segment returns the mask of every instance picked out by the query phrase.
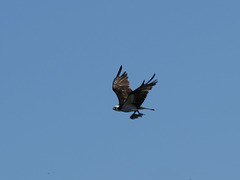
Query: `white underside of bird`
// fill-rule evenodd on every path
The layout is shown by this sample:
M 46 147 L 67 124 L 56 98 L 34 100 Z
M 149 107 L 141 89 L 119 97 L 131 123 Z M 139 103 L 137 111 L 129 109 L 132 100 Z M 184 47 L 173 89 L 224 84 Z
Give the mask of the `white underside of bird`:
M 131 104 L 124 104 L 121 108 L 122 109 L 119 111 L 125 112 L 129 112 L 136 111 L 139 109 L 135 108 L 137 107 Z M 115 107 L 119 108 L 119 105 L 115 106 Z

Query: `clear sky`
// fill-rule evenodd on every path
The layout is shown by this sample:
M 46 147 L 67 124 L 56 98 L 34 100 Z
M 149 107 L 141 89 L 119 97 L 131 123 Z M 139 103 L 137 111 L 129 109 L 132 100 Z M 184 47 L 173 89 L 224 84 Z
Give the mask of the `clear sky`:
M 50 1 L 10 0 L 0 2 L 0 84 L 0 180 L 167 180 L 240 180 L 240 72 L 240 21 L 239 0 L 203 0 L 199 1 L 181 0 L 145 0 L 87 0 Z M 131 88 L 137 88 L 144 79 L 148 79 L 155 73 L 159 82 L 152 90 L 144 103 L 145 107 L 156 108 L 155 112 L 144 110 L 145 117 L 133 121 L 129 119 L 130 113 L 115 112 L 111 108 L 119 103 L 111 88 L 113 79 L 116 75 L 120 65 L 128 72 Z

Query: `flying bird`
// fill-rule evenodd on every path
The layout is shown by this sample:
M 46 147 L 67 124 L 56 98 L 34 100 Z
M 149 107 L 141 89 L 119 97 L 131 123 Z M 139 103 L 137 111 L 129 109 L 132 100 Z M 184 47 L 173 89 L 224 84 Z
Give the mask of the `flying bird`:
M 130 117 L 130 119 L 135 119 L 139 117 L 142 117 L 143 114 L 138 111 L 141 110 L 146 109 L 154 111 L 154 109 L 146 108 L 141 106 L 145 99 L 147 95 L 149 90 L 151 90 L 153 86 L 155 86 L 158 81 L 156 80 L 152 81 L 155 76 L 155 73 L 147 83 L 145 83 L 145 79 L 143 82 L 138 88 L 133 91 L 129 88 L 129 84 L 130 85 L 126 71 L 120 76 L 120 75 L 122 68 L 122 64 L 116 76 L 113 81 L 112 88 L 114 92 L 115 92 L 117 96 L 119 101 L 119 105 L 116 105 L 112 110 L 126 112 L 132 112 L 133 110 L 133 114 Z

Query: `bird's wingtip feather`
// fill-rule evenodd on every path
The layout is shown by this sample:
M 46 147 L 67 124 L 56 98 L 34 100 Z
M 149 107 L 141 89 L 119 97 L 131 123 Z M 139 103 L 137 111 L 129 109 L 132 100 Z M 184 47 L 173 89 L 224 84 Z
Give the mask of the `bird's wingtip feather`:
M 116 77 L 118 77 L 120 74 L 122 69 L 122 65 L 121 65 L 118 72 Z

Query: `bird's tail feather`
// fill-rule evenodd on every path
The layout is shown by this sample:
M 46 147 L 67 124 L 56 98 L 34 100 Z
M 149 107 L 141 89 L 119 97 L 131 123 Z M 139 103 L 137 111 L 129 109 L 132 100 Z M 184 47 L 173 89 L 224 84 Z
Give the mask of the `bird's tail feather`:
M 140 109 L 145 109 L 155 111 L 155 109 L 143 107 L 140 107 Z

